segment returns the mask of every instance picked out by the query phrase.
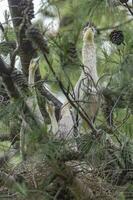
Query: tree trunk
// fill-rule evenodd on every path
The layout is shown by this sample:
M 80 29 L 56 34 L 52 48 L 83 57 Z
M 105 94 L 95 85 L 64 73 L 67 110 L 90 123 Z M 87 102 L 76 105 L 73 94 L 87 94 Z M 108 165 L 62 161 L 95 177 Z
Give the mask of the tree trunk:
M 36 51 L 33 47 L 31 42 L 26 38 L 25 33 L 27 24 L 25 23 L 28 23 L 28 25 L 31 25 L 31 21 L 32 20 L 28 19 L 29 20 L 24 22 L 24 10 L 22 6 L 21 7 L 22 0 L 8 0 L 9 7 L 13 24 L 15 31 L 17 39 L 17 41 L 19 48 L 19 53 L 22 65 L 22 69 L 25 75 L 28 76 L 28 69 L 30 61 L 32 58 L 35 53 L 36 55 Z M 26 4 L 27 1 L 23 2 Z

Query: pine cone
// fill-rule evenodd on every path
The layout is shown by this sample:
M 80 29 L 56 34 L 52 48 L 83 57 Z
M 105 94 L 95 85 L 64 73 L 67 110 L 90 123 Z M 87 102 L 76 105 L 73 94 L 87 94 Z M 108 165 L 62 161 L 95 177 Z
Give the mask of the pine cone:
M 68 54 L 71 60 L 72 59 L 73 60 L 77 58 L 77 53 L 76 46 L 73 42 L 69 42 L 68 47 L 69 47 L 68 50 Z
M 109 37 L 110 37 L 110 41 L 115 44 L 118 45 L 122 44 L 124 41 L 124 36 L 122 31 L 115 30 L 113 31 L 112 31 Z
M 35 17 L 34 14 L 34 5 L 32 1 L 28 3 L 30 4 L 27 6 L 29 6 L 28 15 L 29 19 L 31 19 Z
M 27 92 L 28 90 L 28 84 L 26 78 L 22 72 L 16 69 L 14 69 L 11 75 L 12 79 L 16 85 L 18 89 L 19 89 L 24 92 Z
M 27 38 L 35 44 L 42 52 L 49 53 L 49 50 L 46 39 L 45 39 L 38 29 L 33 27 L 29 27 L 31 28 L 28 28 L 26 32 Z
M 34 19 L 34 5 L 32 0 L 26 0 L 28 1 L 23 0 L 19 3 L 19 7 L 20 5 L 22 15 L 23 15 L 27 14 L 30 21 L 33 17 Z
M 7 105 L 10 101 L 10 97 L 9 97 L 5 87 L 3 84 L 0 86 L 0 106 L 3 105 Z
M 27 1 L 23 0 L 21 0 L 19 4 L 19 8 L 20 6 L 21 10 L 24 10 L 27 6 L 27 4 L 28 6 Z
M 103 106 L 102 107 L 103 111 L 106 121 L 109 126 L 113 126 L 113 117 L 114 119 L 113 107 L 112 102 L 109 101 L 111 100 L 105 99 L 105 102 Z

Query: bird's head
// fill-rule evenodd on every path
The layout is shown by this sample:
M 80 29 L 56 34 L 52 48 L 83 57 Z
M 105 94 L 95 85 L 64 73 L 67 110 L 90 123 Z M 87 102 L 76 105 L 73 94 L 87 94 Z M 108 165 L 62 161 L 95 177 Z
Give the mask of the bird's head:
M 39 63 L 40 57 L 36 57 L 36 58 L 31 59 L 29 67 L 29 72 L 35 72 L 39 66 Z
M 94 36 L 96 32 L 96 30 L 94 26 L 89 23 L 87 23 L 83 30 L 83 41 L 90 42 L 88 43 L 93 43 L 94 41 Z
M 53 116 L 54 113 L 55 115 L 55 107 L 52 101 L 48 101 L 47 99 L 46 104 L 46 109 L 49 115 L 52 116 Z

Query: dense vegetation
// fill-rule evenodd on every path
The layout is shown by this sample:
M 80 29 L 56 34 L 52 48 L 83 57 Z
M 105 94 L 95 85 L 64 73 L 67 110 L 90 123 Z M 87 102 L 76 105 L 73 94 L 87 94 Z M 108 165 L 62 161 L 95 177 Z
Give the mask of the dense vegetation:
M 0 199 L 10 199 L 69 200 L 73 199 L 82 200 L 96 199 L 119 200 L 124 200 L 133 199 L 133 138 L 132 134 L 133 128 L 133 65 L 133 39 L 132 35 L 133 15 L 133 6 L 131 2 L 126 0 L 52 0 L 42 1 L 38 13 L 34 12 L 34 1 L 30 0 L 8 0 L 8 3 L 10 12 L 5 11 L 5 22 L 0 24 L 1 35 L 0 48 Z M 88 80 L 87 92 L 83 90 L 84 83 L 80 85 L 78 95 L 83 92 L 84 98 L 81 94 L 81 99 L 75 97 L 76 85 L 80 79 L 80 75 L 83 71 L 86 75 L 82 52 L 85 29 L 90 30 L 89 40 L 95 43 L 96 49 L 96 62 L 98 74 L 98 81 L 93 80 L 93 73 L 87 74 Z M 49 21 L 57 24 L 54 30 L 52 25 L 47 25 Z M 93 57 L 89 52 L 88 59 Z M 94 63 L 91 64 L 93 69 Z

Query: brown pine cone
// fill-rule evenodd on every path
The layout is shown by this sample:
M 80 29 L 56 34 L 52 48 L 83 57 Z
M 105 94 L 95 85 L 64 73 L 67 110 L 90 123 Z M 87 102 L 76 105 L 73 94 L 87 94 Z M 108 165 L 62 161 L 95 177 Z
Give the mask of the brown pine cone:
M 115 30 L 111 32 L 109 38 L 110 36 L 110 41 L 115 44 L 118 45 L 122 44 L 124 41 L 124 37 L 123 32 L 118 30 Z
M 32 44 L 35 44 L 42 52 L 49 53 L 49 50 L 46 39 L 45 39 L 38 29 L 34 27 L 31 27 L 27 29 L 26 34 L 28 39 L 34 43 Z

